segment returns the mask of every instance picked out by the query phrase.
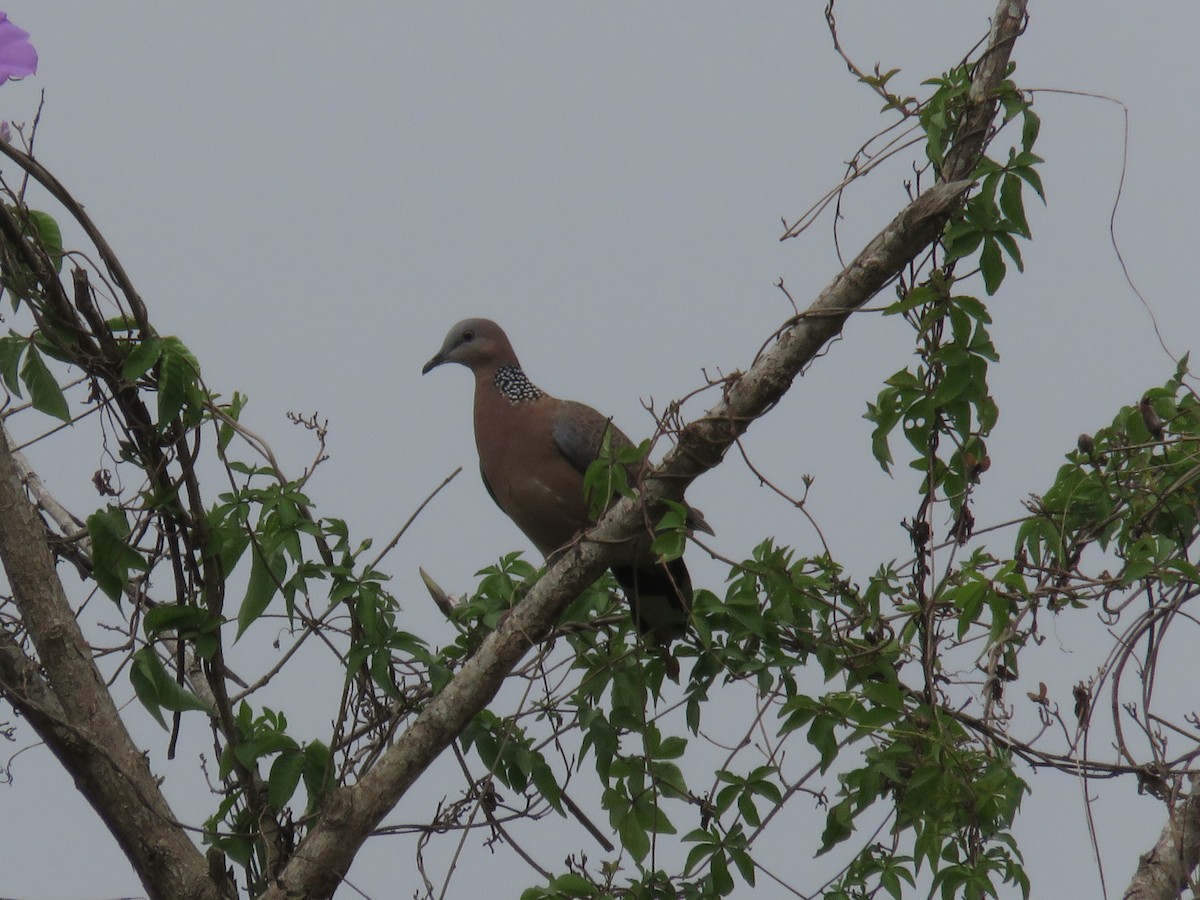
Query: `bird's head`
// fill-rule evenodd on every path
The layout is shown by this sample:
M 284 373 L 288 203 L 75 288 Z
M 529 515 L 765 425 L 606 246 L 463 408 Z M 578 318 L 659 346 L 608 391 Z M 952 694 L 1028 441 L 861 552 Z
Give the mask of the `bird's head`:
M 422 367 L 422 375 L 445 363 L 459 363 L 477 373 L 497 368 L 502 365 L 518 365 L 514 352 L 503 330 L 492 320 L 481 318 L 470 318 L 459 322 L 450 329 L 440 350 Z

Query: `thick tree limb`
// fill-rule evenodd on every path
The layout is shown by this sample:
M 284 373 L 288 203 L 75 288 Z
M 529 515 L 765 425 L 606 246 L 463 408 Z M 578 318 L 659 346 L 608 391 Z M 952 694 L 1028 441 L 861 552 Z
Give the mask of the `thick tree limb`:
M 616 545 L 635 538 L 644 528 L 644 509 L 664 499 L 678 499 L 697 476 L 718 464 L 735 439 L 783 397 L 798 373 L 841 328 L 849 315 L 889 283 L 934 240 L 970 185 L 964 178 L 972 170 L 988 134 L 995 109 L 994 93 L 1006 70 L 1012 45 L 1024 21 L 1024 0 L 1003 0 L 998 8 L 988 48 L 978 68 L 978 82 L 972 92 L 973 107 L 964 118 L 963 148 L 946 167 L 945 176 L 955 180 L 939 184 L 912 201 L 825 289 L 807 311 L 788 324 L 779 338 L 743 375 L 728 386 L 721 402 L 681 431 L 676 448 L 647 477 L 638 498 L 620 501 L 600 522 L 558 559 L 444 690 L 430 702 L 392 748 L 356 784 L 335 793 L 275 885 L 263 896 L 277 900 L 305 891 L 310 898 L 330 896 L 363 841 L 428 766 L 493 698 L 506 677 L 534 643 L 548 632 L 567 605 L 608 566 Z
M 35 661 L 27 655 L 20 645 L 7 630 L 0 630 L 0 692 L 20 714 L 31 721 L 41 715 L 49 727 L 53 727 L 65 717 L 62 708 Z
M 1191 874 L 1200 864 L 1200 776 L 1194 774 L 1190 779 L 1190 793 L 1169 811 L 1168 821 L 1153 849 L 1141 857 L 1136 871 L 1123 896 L 1123 900 L 1176 900 L 1187 887 Z
M 940 180 L 951 181 L 969 177 L 993 129 L 996 106 L 995 92 L 1007 73 L 1013 44 L 1023 30 L 1027 16 L 1027 0 L 999 0 L 991 24 L 988 45 L 976 66 L 969 96 L 969 107 L 964 115 L 953 144 L 947 151 Z
M 143 755 L 125 729 L 58 578 L 42 521 L 26 496 L 7 439 L 0 428 L 0 556 L 23 624 L 36 649 L 40 670 L 7 633 L 0 640 L 0 686 L 51 749 L 119 843 L 152 898 L 215 900 L 220 898 L 204 858 L 175 819 Z

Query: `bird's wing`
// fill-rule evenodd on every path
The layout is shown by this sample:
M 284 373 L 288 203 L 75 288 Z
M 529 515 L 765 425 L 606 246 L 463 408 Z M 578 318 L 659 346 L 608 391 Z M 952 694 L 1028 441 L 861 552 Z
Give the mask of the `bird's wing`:
M 557 448 L 576 470 L 582 474 L 586 473 L 588 466 L 598 458 L 607 430 L 610 434 L 610 446 L 614 452 L 633 445 L 630 439 L 606 417 L 591 407 L 572 401 L 562 401 L 553 427 L 553 439 Z
M 632 441 L 608 418 L 589 406 L 573 401 L 561 401 L 561 407 L 555 418 L 553 436 L 556 447 L 578 472 L 585 474 L 589 465 L 598 458 L 606 429 L 611 429 L 610 446 L 613 452 L 633 446 Z M 686 525 L 689 533 L 700 531 L 710 534 L 715 533 L 700 511 L 689 506 Z M 635 466 L 627 466 L 631 480 L 636 476 Z

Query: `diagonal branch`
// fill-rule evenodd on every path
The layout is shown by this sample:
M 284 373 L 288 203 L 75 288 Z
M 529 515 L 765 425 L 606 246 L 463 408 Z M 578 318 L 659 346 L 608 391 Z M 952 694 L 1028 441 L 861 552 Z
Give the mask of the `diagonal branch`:
M 821 293 L 809 309 L 789 322 L 775 343 L 757 358 L 748 371 L 728 385 L 720 403 L 681 430 L 676 448 L 646 478 L 641 493 L 614 506 L 599 523 L 565 551 L 453 679 L 416 718 L 381 760 L 356 783 L 327 797 L 321 821 L 313 827 L 264 899 L 279 900 L 301 893 L 311 897 L 331 896 L 364 840 L 433 761 L 495 696 L 509 673 L 532 646 L 549 632 L 564 608 L 608 566 L 618 546 L 642 532 L 646 507 L 681 498 L 690 482 L 719 463 L 736 438 L 780 400 L 800 372 L 842 328 L 847 318 L 889 283 L 935 239 L 972 184 L 967 180 L 991 130 L 996 104 L 992 97 L 1006 72 L 1012 45 L 1024 24 L 1025 0 L 1000 0 L 987 48 L 978 66 L 963 129 L 943 171 L 944 180 L 908 204 Z

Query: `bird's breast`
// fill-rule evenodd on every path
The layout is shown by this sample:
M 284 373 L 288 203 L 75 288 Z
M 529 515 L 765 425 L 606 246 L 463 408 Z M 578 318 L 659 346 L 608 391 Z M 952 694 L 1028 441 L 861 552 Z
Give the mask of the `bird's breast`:
M 582 475 L 565 459 L 554 443 L 552 409 L 538 400 L 513 404 L 489 404 L 482 410 L 476 408 L 475 435 L 482 473 L 498 504 L 543 555 L 548 555 L 565 544 L 590 523 L 587 514 Z

